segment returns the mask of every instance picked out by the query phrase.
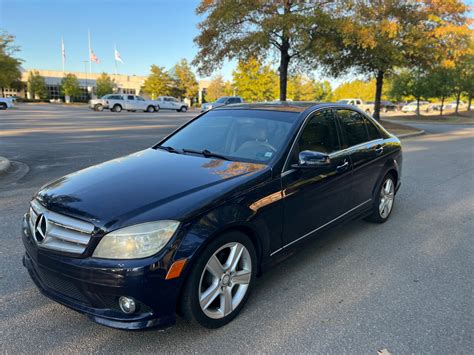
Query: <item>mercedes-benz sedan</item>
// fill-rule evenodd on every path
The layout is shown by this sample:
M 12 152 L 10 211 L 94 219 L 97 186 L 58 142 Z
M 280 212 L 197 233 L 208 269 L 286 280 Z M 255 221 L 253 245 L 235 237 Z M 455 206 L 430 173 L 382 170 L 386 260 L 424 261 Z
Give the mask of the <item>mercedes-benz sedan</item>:
M 151 148 L 70 174 L 44 186 L 33 198 L 23 221 L 23 242 L 26 249 L 23 262 L 39 289 L 50 298 L 87 315 L 96 322 L 117 328 L 134 329 L 157 326 L 166 327 L 174 323 L 177 313 L 210 329 L 222 326 L 237 316 L 250 294 L 258 277 L 301 242 L 315 237 L 328 228 L 358 217 L 381 223 L 389 219 L 401 178 L 402 155 L 400 141 L 371 118 L 351 105 L 282 103 L 276 104 L 236 105 L 215 109 L 196 117 Z

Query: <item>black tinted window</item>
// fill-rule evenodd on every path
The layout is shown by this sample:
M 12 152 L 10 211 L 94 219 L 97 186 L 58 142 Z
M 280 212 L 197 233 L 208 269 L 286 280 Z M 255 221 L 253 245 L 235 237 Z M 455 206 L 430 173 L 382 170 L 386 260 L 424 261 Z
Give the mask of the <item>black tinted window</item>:
M 310 150 L 329 154 L 340 149 L 335 120 L 331 111 L 327 110 L 315 114 L 309 121 L 305 127 L 298 141 L 299 147 L 299 151 Z
M 341 124 L 341 129 L 342 129 L 345 142 L 344 147 L 345 148 L 359 144 L 368 141 L 368 136 L 363 116 L 356 111 L 348 110 L 337 110 L 337 114 Z
M 128 96 L 128 100 L 134 100 L 134 96 L 130 95 Z
M 365 121 L 369 137 L 369 140 L 373 140 L 381 138 L 381 137 L 380 133 L 378 129 L 369 119 L 365 118 Z

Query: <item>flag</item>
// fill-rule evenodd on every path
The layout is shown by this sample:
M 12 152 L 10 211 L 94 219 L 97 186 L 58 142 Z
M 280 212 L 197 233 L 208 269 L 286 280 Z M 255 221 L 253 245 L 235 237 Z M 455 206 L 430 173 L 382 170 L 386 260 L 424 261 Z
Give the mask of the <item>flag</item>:
M 62 57 L 63 63 L 66 59 L 66 55 L 64 43 L 63 38 L 61 40 L 61 47 Z
M 114 48 L 114 53 L 115 61 L 121 62 L 122 64 L 124 63 L 122 59 L 120 54 L 116 48 Z
M 94 50 L 90 49 L 90 61 L 95 63 L 98 64 L 100 63 L 100 61 L 93 51 Z

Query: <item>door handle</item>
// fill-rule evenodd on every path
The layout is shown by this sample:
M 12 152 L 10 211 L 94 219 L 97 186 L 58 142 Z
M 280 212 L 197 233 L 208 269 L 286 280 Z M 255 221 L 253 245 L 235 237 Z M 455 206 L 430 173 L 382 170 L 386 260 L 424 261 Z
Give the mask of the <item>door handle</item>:
M 377 146 L 375 150 L 375 153 L 377 156 L 382 154 L 384 149 L 383 146 Z
M 337 166 L 336 169 L 337 172 L 342 172 L 346 170 L 349 166 L 349 162 L 347 160 L 342 164 Z

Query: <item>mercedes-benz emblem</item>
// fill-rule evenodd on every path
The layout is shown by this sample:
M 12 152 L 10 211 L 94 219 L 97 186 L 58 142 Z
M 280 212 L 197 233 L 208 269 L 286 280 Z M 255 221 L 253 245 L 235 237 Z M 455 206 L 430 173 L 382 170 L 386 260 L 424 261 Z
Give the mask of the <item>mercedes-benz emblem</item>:
M 39 242 L 43 242 L 46 237 L 47 229 L 47 220 L 44 214 L 40 214 L 37 218 L 35 226 L 34 235 L 35 239 Z

